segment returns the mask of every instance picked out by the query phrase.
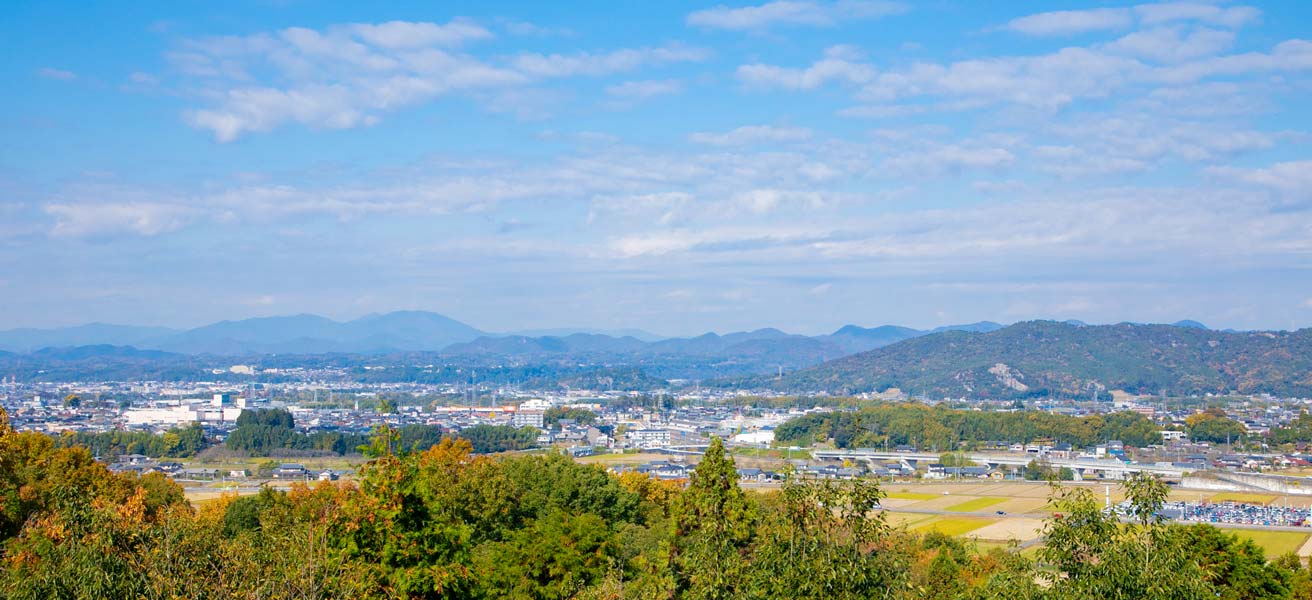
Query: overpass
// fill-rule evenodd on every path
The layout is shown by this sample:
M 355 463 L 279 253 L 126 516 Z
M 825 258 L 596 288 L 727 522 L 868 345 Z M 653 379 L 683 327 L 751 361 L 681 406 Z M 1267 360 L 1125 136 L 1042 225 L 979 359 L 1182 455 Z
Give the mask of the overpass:
M 1063 459 L 1045 456 L 1044 460 L 1054 468 L 1068 467 L 1080 475 L 1091 473 L 1113 474 L 1123 477 L 1127 474 L 1138 472 L 1147 472 L 1170 478 L 1181 478 L 1187 471 L 1179 467 L 1168 465 L 1125 463 L 1115 459 L 1100 460 L 1083 458 Z M 897 452 L 874 449 L 840 449 L 836 450 L 812 450 L 812 457 L 819 460 L 847 460 L 865 462 L 886 462 L 909 461 L 933 463 L 939 461 L 941 455 L 932 453 Z M 1035 455 L 995 454 L 983 453 L 966 453 L 965 457 L 978 465 L 999 466 L 1024 466 L 1041 457 Z

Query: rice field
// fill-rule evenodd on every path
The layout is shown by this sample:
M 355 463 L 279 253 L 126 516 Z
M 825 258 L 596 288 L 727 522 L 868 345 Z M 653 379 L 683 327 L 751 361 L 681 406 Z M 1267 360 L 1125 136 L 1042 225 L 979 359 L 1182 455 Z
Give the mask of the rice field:
M 1002 503 L 1007 501 L 1007 498 L 995 497 L 981 497 L 959 503 L 945 509 L 952 512 L 977 512 Z
M 963 535 L 996 522 L 995 520 L 963 517 L 937 517 L 916 525 L 912 530 L 921 533 L 927 533 L 931 531 L 937 531 L 946 535 L 957 536 Z
M 1263 530 L 1235 529 L 1226 529 L 1226 533 L 1232 533 L 1242 538 L 1250 539 L 1263 549 L 1268 559 L 1274 558 L 1289 552 L 1297 552 L 1309 538 L 1309 534 L 1300 532 Z
M 901 492 L 891 492 L 885 495 L 886 497 L 894 499 L 923 501 L 935 499 L 940 496 L 934 494 L 913 492 L 899 491 Z

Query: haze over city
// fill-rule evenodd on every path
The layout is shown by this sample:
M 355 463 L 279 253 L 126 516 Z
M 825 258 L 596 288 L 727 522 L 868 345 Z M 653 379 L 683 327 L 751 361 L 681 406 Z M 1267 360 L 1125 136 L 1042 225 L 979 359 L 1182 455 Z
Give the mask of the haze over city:
M 815 335 L 849 323 L 931 327 L 982 320 L 1077 319 L 1096 323 L 1196 319 L 1216 328 L 1293 329 L 1312 323 L 1312 160 L 1308 143 L 1312 9 L 1305 3 L 884 2 L 803 0 L 727 7 L 679 2 L 570 4 L 237 2 L 224 4 L 12 3 L 0 28 L 9 93 L 0 97 L 0 329 L 105 322 L 190 328 L 223 319 L 313 312 L 342 320 L 399 309 L 435 310 L 492 332 L 560 327 L 641 328 L 670 336 L 771 327 Z

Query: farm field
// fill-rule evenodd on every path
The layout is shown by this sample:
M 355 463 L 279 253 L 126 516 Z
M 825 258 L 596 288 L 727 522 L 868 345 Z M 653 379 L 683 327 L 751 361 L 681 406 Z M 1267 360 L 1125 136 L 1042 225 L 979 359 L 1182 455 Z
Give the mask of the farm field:
M 977 512 L 1007 501 L 1007 498 L 995 497 L 979 497 L 950 506 L 947 510 L 953 512 Z
M 1246 493 L 1239 492 L 1223 492 L 1212 496 L 1207 500 L 1213 503 L 1230 502 L 1267 505 L 1274 501 L 1278 496 L 1274 494 Z
M 1226 528 L 1225 532 L 1235 534 L 1242 538 L 1250 539 L 1263 548 L 1267 557 L 1272 558 L 1291 552 L 1299 552 L 1309 538 L 1309 533 L 1286 531 L 1240 529 L 1232 529 Z
M 1040 538 L 1045 516 L 1052 512 L 1047 499 L 1052 490 L 1046 485 L 1024 482 L 943 483 L 899 482 L 885 485 L 887 497 L 882 501 L 889 524 L 920 532 L 934 530 L 975 540 L 984 548 L 1004 545 L 1012 539 L 1023 544 Z M 1304 557 L 1312 556 L 1312 532 L 1248 529 L 1221 526 L 1227 531 L 1251 539 L 1263 548 L 1269 558 L 1293 551 Z M 1256 504 L 1288 503 L 1292 506 L 1306 506 L 1312 498 L 1279 496 L 1272 494 L 1224 492 L 1172 489 L 1169 498 L 1174 501 L 1241 502 Z M 1112 503 L 1119 503 L 1125 497 L 1118 484 L 1086 483 L 1085 487 L 1100 501 L 1109 498 Z M 1036 546 L 1025 548 L 1032 553 Z M 967 515 L 982 512 L 988 515 Z M 1005 515 L 995 515 L 1000 509 Z
M 921 533 L 926 533 L 930 531 L 935 531 L 954 536 L 961 536 L 983 527 L 991 525 L 996 522 L 995 520 L 965 517 L 940 517 L 930 519 L 915 526 L 911 530 Z

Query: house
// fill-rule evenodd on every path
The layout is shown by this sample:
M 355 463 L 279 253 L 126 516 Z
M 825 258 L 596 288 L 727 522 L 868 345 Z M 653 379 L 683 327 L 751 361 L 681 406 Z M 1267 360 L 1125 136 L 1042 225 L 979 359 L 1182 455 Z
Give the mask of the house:
M 659 479 L 687 479 L 695 467 L 681 463 L 663 462 L 653 462 L 641 466 L 636 470 L 650 475 Z
M 775 473 L 757 468 L 741 468 L 737 470 L 740 481 L 747 483 L 765 483 L 775 479 Z
M 211 469 L 197 468 L 195 469 L 183 469 L 177 472 L 174 478 L 194 481 L 210 481 L 218 478 L 219 472 L 217 469 Z
M 131 465 L 145 464 L 151 462 L 150 458 L 144 455 L 138 454 L 129 454 L 125 455 L 120 455 L 117 462 L 120 463 Z
M 324 470 L 318 474 L 318 481 L 335 481 L 339 479 L 339 475 L 335 472 L 331 470 Z
M 300 479 L 304 480 L 308 477 L 309 473 L 303 465 L 296 463 L 285 463 L 278 466 L 273 472 L 273 477 L 277 479 Z
M 155 466 L 161 473 L 172 474 L 177 472 L 183 468 L 183 464 L 176 462 L 162 462 Z

